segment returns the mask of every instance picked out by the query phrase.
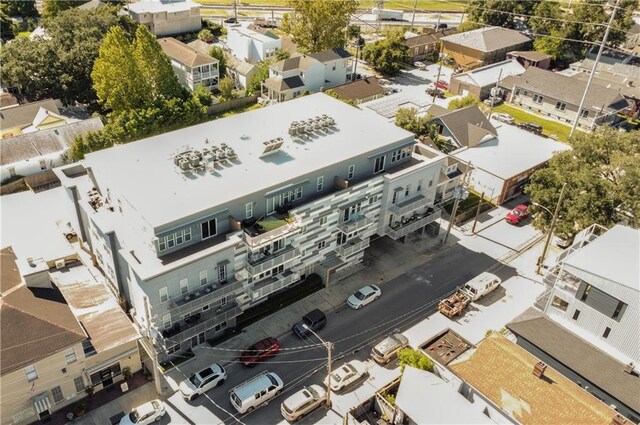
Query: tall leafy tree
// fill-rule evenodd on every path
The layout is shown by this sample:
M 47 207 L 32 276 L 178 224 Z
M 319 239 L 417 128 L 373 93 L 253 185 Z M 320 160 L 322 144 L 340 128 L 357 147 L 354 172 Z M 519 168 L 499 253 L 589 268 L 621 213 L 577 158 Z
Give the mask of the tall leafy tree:
M 153 101 L 161 97 L 166 98 L 183 97 L 183 89 L 173 71 L 169 57 L 164 52 L 154 36 L 148 31 L 146 27 L 141 25 L 137 27 L 135 39 L 133 43 L 133 55 L 136 63 L 136 67 L 144 86 L 143 86 L 149 100 Z
M 226 67 L 227 69 L 226 63 L 227 63 L 224 51 L 218 46 L 212 46 L 209 52 L 209 55 L 215 58 L 219 61 L 219 73 L 221 79 L 226 75 Z
M 269 77 L 269 69 L 270 61 L 260 61 L 256 66 L 256 71 L 247 83 L 246 92 L 250 94 L 260 92 L 262 83 Z
M 400 69 L 400 64 L 405 61 L 408 54 L 408 48 L 404 42 L 404 39 L 401 32 L 395 32 L 390 34 L 386 39 L 366 45 L 363 50 L 363 58 L 372 66 L 377 70 L 386 75 L 392 76 L 397 74 Z
M 121 27 L 115 26 L 109 30 L 100 46 L 98 57 L 95 61 L 91 75 L 93 81 L 93 85 L 99 101 L 103 106 L 117 114 L 132 109 L 142 108 L 146 104 L 149 97 L 147 93 L 148 83 L 143 79 L 136 62 L 133 48 Z
M 533 201 L 552 209 L 557 203 L 562 185 L 566 183 L 565 197 L 561 205 L 555 232 L 564 237 L 571 237 L 581 230 L 594 223 L 609 226 L 622 221 L 636 228 L 640 225 L 640 156 L 640 131 L 621 133 L 614 129 L 605 126 L 592 133 L 577 132 L 570 141 L 573 150 L 556 154 L 549 162 L 548 167 L 538 170 L 533 174 L 527 190 Z M 535 203 L 532 207 L 534 214 L 534 226 L 545 231 L 549 228 L 551 217 L 541 209 L 536 210 Z
M 352 14 L 357 10 L 358 0 L 336 0 L 328 1 L 306 0 L 289 0 L 289 5 L 294 9 L 283 17 L 282 29 L 293 36 L 294 41 L 303 52 L 316 52 L 333 48 L 344 47 L 346 39 L 346 29 Z
M 36 4 L 35 0 L 0 0 L 0 11 L 4 12 L 7 16 L 34 17 L 38 17 L 39 14 L 36 8 Z
M 55 46 L 52 41 L 33 42 L 27 38 L 18 38 L 2 47 L 0 64 L 2 73 L 2 83 L 4 87 L 16 89 L 20 93 L 32 100 L 48 98 L 59 98 L 62 93 L 58 78 L 59 74 L 57 56 Z
M 48 19 L 54 18 L 59 14 L 64 11 L 78 6 L 82 4 L 87 2 L 89 0 L 43 0 L 43 18 Z
M 563 12 L 559 2 L 546 0 L 538 3 L 538 4 L 534 12 L 535 16 L 530 19 L 528 24 L 531 30 L 536 34 L 548 34 L 559 31 L 561 30 L 563 22 Z

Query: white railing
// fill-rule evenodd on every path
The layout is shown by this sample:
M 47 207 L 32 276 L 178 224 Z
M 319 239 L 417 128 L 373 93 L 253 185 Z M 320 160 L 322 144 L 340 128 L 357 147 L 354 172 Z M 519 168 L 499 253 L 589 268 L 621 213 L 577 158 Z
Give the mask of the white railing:
M 291 246 L 272 254 L 256 258 L 250 256 L 247 262 L 246 268 L 249 273 L 254 276 L 279 266 L 300 256 L 300 252 Z
M 349 219 L 338 224 L 338 228 L 343 232 L 347 234 L 359 231 L 373 224 L 373 218 L 367 215 L 363 214 L 353 214 Z
M 395 215 L 398 216 L 406 215 L 420 208 L 428 205 L 429 201 L 427 198 L 420 194 L 419 196 L 410 200 L 396 204 L 390 205 L 387 209 Z
M 404 224 L 400 224 L 397 226 L 391 226 L 386 228 L 386 234 L 393 239 L 396 240 L 410 233 L 415 231 L 440 218 L 442 211 L 439 209 L 435 209 L 435 210 L 424 216 L 415 220 L 410 220 Z
M 370 243 L 368 238 L 363 240 L 359 238 L 353 238 L 343 245 L 339 245 L 336 249 L 337 254 L 344 259 L 348 257 L 369 247 Z

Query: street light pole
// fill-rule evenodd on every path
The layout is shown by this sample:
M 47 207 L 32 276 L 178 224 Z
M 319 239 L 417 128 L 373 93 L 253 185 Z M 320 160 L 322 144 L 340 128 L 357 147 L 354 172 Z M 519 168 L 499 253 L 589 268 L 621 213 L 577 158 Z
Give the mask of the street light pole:
M 326 406 L 331 409 L 331 389 L 332 357 L 332 352 L 333 344 L 323 339 L 315 332 L 311 329 L 305 324 L 302 325 L 306 330 L 310 332 L 320 340 L 322 344 L 326 347 L 327 351 L 327 358 L 328 382 L 326 396 Z
M 539 276 L 541 273 L 541 269 L 544 263 L 547 253 L 549 245 L 553 232 L 560 208 L 563 199 L 566 186 L 565 182 L 562 187 L 556 207 L 549 230 L 543 251 L 542 255 L 538 263 L 536 272 Z

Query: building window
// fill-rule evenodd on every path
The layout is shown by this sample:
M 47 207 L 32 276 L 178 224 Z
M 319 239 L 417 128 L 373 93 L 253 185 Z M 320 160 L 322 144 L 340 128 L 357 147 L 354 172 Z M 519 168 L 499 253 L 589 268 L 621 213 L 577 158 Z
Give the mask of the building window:
M 180 231 L 175 234 L 176 245 L 180 245 L 182 244 L 184 240 L 184 236 L 182 231 Z
M 36 368 L 34 364 L 31 365 L 24 368 L 24 369 L 28 383 L 38 379 L 38 376 Z
M 556 104 L 555 109 L 561 111 L 565 111 L 566 107 L 566 104 L 564 102 L 558 101 Z
M 202 310 L 203 312 L 209 310 L 210 307 L 208 303 L 206 306 L 205 304 L 202 308 Z
M 582 109 L 580 114 L 581 118 L 587 118 L 589 114 L 589 111 L 585 109 Z
M 322 216 L 324 217 L 320 217 L 320 225 L 323 226 L 321 225 L 326 225 L 327 221 L 327 216 Z
M 202 237 L 202 239 L 204 239 L 215 236 L 217 233 L 217 220 L 215 219 L 211 219 L 211 220 L 201 223 Z
M 162 319 L 163 329 L 168 329 L 172 326 L 171 319 L 171 314 L 166 314 L 162 316 Z
M 606 327 L 604 332 L 603 334 L 603 338 L 607 339 L 611 331 L 611 328 L 607 327 Z
M 206 270 L 202 270 L 204 271 L 201 271 L 199 276 L 201 285 L 206 285 L 208 280 L 208 271 Z
M 227 327 L 227 323 L 225 322 L 223 323 L 221 323 L 214 326 L 214 332 L 219 332 L 226 328 Z
M 167 354 L 172 354 L 180 350 L 180 344 L 177 344 L 173 346 L 168 348 L 167 350 Z
M 421 192 L 422 184 L 422 180 L 420 180 L 419 179 L 418 184 L 416 188 L 416 192 Z
M 45 160 L 41 160 L 39 161 L 40 167 L 41 170 L 45 170 L 47 169 L 46 162 Z
M 580 299 L 580 301 L 584 302 L 585 301 L 587 300 L 589 293 L 593 285 L 587 284 L 583 293 Z
M 225 296 L 220 299 L 220 306 L 223 306 L 227 304 L 227 300 L 228 301 L 226 296 Z
M 317 183 L 316 188 L 317 192 L 319 192 L 323 190 L 324 177 L 322 176 L 321 176 L 317 178 Z
M 381 156 L 375 159 L 374 170 L 374 174 L 380 173 L 380 172 L 384 171 L 385 163 L 385 156 Z
M 245 213 L 246 219 L 249 219 L 253 217 L 253 203 L 251 202 L 245 204 Z
M 433 180 L 430 180 L 428 184 L 428 187 L 432 187 L 433 185 Z
M 516 88 L 515 91 L 514 96 L 519 96 L 520 94 L 520 88 Z
M 355 171 L 355 165 L 349 165 L 348 170 L 347 180 L 349 180 L 353 179 Z
M 64 400 L 64 397 L 60 386 L 58 386 L 50 390 L 55 404 L 57 404 Z
M 568 306 L 568 302 L 565 301 L 559 297 L 555 296 L 552 303 L 552 306 L 562 311 L 566 311 Z
M 10 167 L 8 170 L 9 172 L 9 176 L 11 177 L 15 177 L 16 175 L 16 171 L 14 167 Z
M 392 198 L 391 204 L 396 204 L 399 191 L 397 190 L 395 191 L 394 192 Z
M 163 303 L 168 301 L 168 291 L 167 287 L 162 287 L 164 288 L 160 288 L 159 292 L 160 302 Z
M 617 306 L 613 314 L 612 313 L 612 318 L 618 321 L 620 321 L 620 319 L 622 316 L 622 314 L 626 308 L 626 304 L 624 302 L 620 301 L 619 301 Z
M 371 196 L 369 199 L 368 203 L 369 205 L 373 205 L 378 199 L 378 197 L 376 196 Z
M 320 241 L 317 245 L 318 249 L 320 250 L 324 248 L 325 248 L 326 244 L 326 242 L 324 241 Z
M 405 158 L 409 155 L 409 152 L 406 147 L 393 152 L 392 151 L 391 162 L 392 163 Z
M 188 278 L 186 278 L 180 280 L 180 293 L 183 294 L 187 293 L 189 291 L 188 282 Z
M 536 94 L 534 94 L 533 98 L 533 102 L 538 104 L 542 104 L 543 102 L 543 96 Z
M 167 243 L 167 248 L 171 248 L 175 246 L 175 235 L 173 234 L 167 235 L 167 240 L 166 245 Z
M 74 379 L 74 381 L 75 389 L 76 393 L 80 393 L 84 391 L 85 390 L 85 386 L 84 381 L 82 376 L 80 376 Z
M 405 189 L 405 197 L 409 196 L 410 190 L 410 185 L 407 185 Z
M 66 349 L 64 354 L 65 354 L 66 363 L 69 364 L 73 363 L 77 360 L 74 348 L 72 347 L 68 349 Z
M 577 320 L 580 314 L 580 311 L 576 309 L 574 312 L 573 316 L 573 320 Z
M 188 228 L 183 230 L 184 236 L 184 241 L 187 242 L 191 240 L 191 228 Z
M 84 340 L 82 343 L 83 352 L 85 357 L 90 357 L 96 354 L 97 353 L 95 348 L 91 342 L 90 340 Z

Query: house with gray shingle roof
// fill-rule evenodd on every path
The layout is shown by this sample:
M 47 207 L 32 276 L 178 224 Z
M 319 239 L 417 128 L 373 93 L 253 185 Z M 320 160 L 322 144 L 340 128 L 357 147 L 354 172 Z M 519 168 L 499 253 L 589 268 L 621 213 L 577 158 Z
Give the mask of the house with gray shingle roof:
M 192 91 L 197 85 L 202 85 L 210 89 L 216 89 L 219 79 L 219 60 L 207 54 L 202 53 L 196 49 L 171 37 L 168 37 L 157 40 L 164 52 L 171 60 L 172 67 L 181 85 Z

